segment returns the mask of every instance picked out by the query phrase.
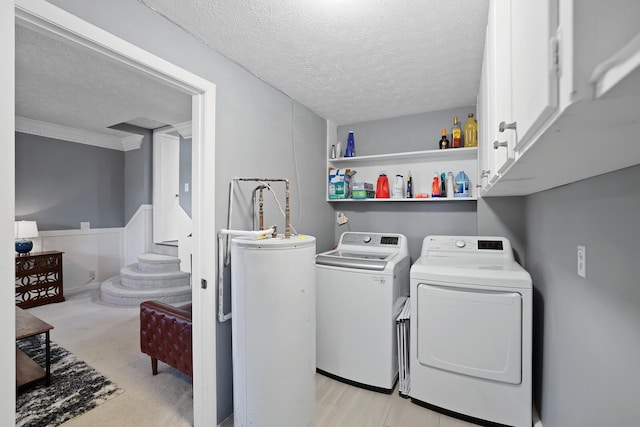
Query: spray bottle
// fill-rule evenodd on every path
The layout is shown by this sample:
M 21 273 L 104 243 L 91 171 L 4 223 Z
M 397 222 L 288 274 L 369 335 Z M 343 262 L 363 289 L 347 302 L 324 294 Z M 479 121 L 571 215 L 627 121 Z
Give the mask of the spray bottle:
M 447 183 L 446 187 L 447 191 L 447 197 L 454 197 L 454 179 L 453 174 L 452 172 L 448 172 L 447 177 Z
M 432 186 L 432 197 L 439 197 L 440 195 L 440 187 L 439 178 L 437 172 L 437 170 L 433 179 Z

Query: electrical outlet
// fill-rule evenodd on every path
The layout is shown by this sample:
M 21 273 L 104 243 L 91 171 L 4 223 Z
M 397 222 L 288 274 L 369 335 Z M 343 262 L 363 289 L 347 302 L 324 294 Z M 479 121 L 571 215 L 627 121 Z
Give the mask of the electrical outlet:
M 578 244 L 577 249 L 577 274 L 582 277 L 586 279 L 586 247 Z

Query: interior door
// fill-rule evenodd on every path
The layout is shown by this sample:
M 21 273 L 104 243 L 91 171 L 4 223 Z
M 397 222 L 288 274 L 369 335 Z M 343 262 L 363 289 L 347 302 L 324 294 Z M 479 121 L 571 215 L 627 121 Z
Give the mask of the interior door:
M 515 292 L 490 291 L 456 288 L 420 283 L 417 287 L 417 357 L 419 364 L 480 378 L 515 384 L 520 384 L 522 377 L 521 357 L 522 353 L 522 296 Z
M 180 140 L 178 136 L 167 134 L 163 130 L 154 131 L 153 144 L 153 233 L 155 243 L 177 242 L 179 238 L 180 213 L 179 208 L 179 154 Z

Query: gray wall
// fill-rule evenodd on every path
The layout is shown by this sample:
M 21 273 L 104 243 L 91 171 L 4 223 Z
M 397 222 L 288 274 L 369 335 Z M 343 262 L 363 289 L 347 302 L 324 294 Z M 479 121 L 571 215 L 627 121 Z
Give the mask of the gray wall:
M 525 240 L 526 236 L 525 221 L 524 197 L 503 197 L 485 198 L 487 197 L 477 200 L 477 209 L 478 235 L 491 236 L 499 236 L 508 238 L 511 242 L 516 260 L 522 265 L 526 263 L 525 252 Z
M 330 248 L 334 231 L 332 208 L 324 200 L 325 195 L 326 123 L 322 118 L 264 83 L 206 46 L 136 0 L 99 0 L 88 3 L 75 0 L 51 0 L 52 3 L 104 29 L 216 84 L 216 222 L 211 225 L 220 229 L 226 226 L 227 201 L 230 179 L 235 176 L 286 177 L 292 181 L 292 203 L 293 223 L 301 233 L 313 235 L 318 238 L 317 251 Z M 219 325 L 217 334 L 218 410 L 220 420 L 232 411 L 230 323 Z M 250 226 L 252 221 L 248 218 L 251 187 L 245 185 L 234 208 L 234 227 Z M 277 221 L 283 231 L 283 220 L 271 212 L 268 220 Z M 277 193 L 283 202 L 284 190 L 275 185 Z
M 476 113 L 476 106 L 463 107 L 436 111 L 346 125 L 337 126 L 337 140 L 342 142 L 343 155 L 346 147 L 347 136 L 349 131 L 354 131 L 356 152 L 357 156 L 438 149 L 442 128 L 447 128 L 449 135 L 453 122 L 453 117 L 458 116 L 462 127 L 466 122 L 468 113 Z
M 112 127 L 112 128 L 143 136 L 142 144 L 139 149 L 128 151 L 124 153 L 125 161 L 124 179 L 125 181 L 125 193 L 124 210 L 125 224 L 128 222 L 142 204 L 152 204 L 152 199 L 153 189 L 152 184 L 153 172 L 152 168 L 153 164 L 152 152 L 153 148 L 152 140 L 153 136 L 153 131 L 151 130 L 127 124 L 120 124 Z
M 640 165 L 526 197 L 526 267 L 533 277 L 535 289 L 534 310 L 534 363 L 535 381 L 534 396 L 544 427 L 603 426 L 637 426 L 639 414 L 638 397 L 640 346 L 640 265 L 638 258 L 640 195 Z M 576 276 L 577 245 L 586 245 L 586 279 Z
M 79 229 L 81 222 L 91 222 L 91 228 L 123 227 L 124 223 L 124 152 L 22 133 L 16 133 L 16 220 L 37 220 L 39 230 Z
M 190 138 L 186 139 L 180 136 L 179 153 L 179 201 L 180 205 L 191 218 L 192 214 L 192 198 L 191 196 L 192 192 L 191 188 L 192 184 L 192 139 Z M 185 184 L 189 184 L 189 192 L 185 191 Z
M 366 203 L 340 202 L 329 203 L 335 211 L 344 211 L 350 220 L 346 225 L 338 226 L 333 213 L 334 233 L 335 244 L 344 231 L 401 233 L 407 236 L 412 263 L 419 257 L 422 241 L 427 235 L 440 234 L 477 235 L 476 202 L 460 201 L 443 203 L 370 202 Z M 357 156 L 437 149 L 443 127 L 449 129 L 452 125 L 454 116 L 458 116 L 464 126 L 468 113 L 476 113 L 475 106 L 458 108 L 340 126 L 337 129 L 338 141 L 342 142 L 343 151 L 346 147 L 347 133 L 354 130 L 356 152 Z

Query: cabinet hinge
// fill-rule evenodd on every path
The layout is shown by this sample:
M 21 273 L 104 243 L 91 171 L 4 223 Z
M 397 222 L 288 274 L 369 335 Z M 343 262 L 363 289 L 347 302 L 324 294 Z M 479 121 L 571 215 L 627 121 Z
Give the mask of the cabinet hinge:
M 551 68 L 551 73 L 555 75 L 559 79 L 561 75 L 560 52 L 560 35 L 558 32 L 556 36 L 550 39 L 550 50 L 549 48 L 551 58 L 550 62 Z

